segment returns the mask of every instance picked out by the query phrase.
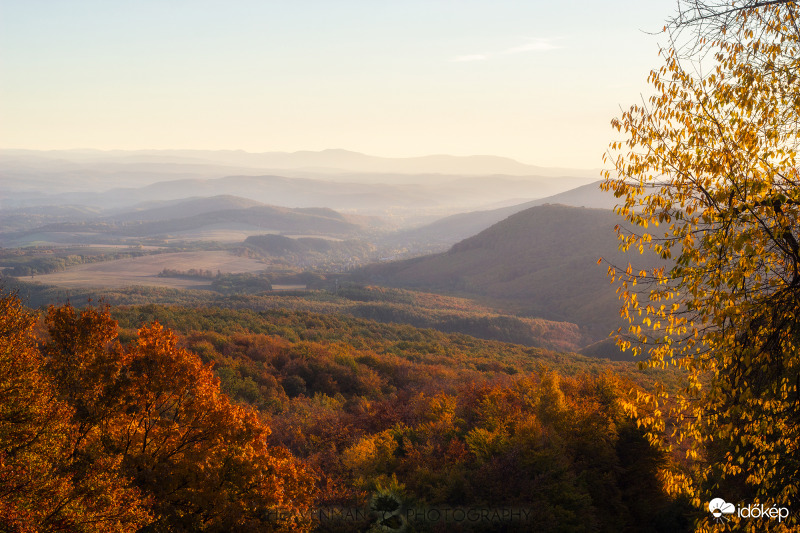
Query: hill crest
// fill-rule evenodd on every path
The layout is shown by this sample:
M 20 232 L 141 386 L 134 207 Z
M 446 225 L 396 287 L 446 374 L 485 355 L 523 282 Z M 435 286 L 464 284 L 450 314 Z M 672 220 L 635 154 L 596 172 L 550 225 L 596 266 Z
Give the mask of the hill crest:
M 645 264 L 644 258 L 619 252 L 614 226 L 621 223 L 621 218 L 610 210 L 572 207 L 549 204 L 527 209 L 511 216 L 474 236 L 455 244 L 446 252 L 398 262 L 371 265 L 360 270 L 355 278 L 372 283 L 404 288 L 426 290 L 474 298 L 500 309 L 528 316 L 575 323 L 581 327 L 586 345 L 600 340 L 621 325 L 617 296 L 606 275 L 607 265 L 596 264 L 601 257 L 609 263 L 620 265 L 632 262 L 636 268 Z M 652 264 L 655 259 L 646 258 Z

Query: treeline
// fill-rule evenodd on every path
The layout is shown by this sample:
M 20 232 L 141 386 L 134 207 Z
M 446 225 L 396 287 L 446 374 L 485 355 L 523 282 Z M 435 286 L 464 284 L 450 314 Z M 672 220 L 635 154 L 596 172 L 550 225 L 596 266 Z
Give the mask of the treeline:
M 215 276 L 210 287 L 214 290 L 227 295 L 236 294 L 257 294 L 273 290 L 269 275 L 259 274 L 242 273 L 240 274 L 222 274 Z
M 335 240 L 322 238 L 308 237 L 293 238 L 275 234 L 265 234 L 247 237 L 243 244 L 243 248 L 258 257 L 266 258 L 299 268 L 307 269 L 311 268 L 331 272 L 342 272 L 377 259 L 377 250 L 376 246 L 366 241 L 353 239 L 343 240 Z
M 0 262 L 3 266 L 0 271 L 5 276 L 21 277 L 58 272 L 82 264 L 108 261 L 131 258 L 164 253 L 201 250 L 222 250 L 230 247 L 211 242 L 170 244 L 161 248 L 147 249 L 134 243 L 128 247 L 117 249 L 111 246 L 105 247 L 95 247 L 70 245 L 61 247 L 36 247 L 21 249 L 0 249 Z
M 51 273 L 65 270 L 70 267 L 79 265 L 87 262 L 87 256 L 81 255 L 69 255 L 65 256 L 50 256 L 15 258 L 4 258 L 2 262 L 6 265 L 2 270 L 3 275 L 20 277 Z
M 5 266 L 2 270 L 2 275 L 21 277 L 52 273 L 62 271 L 77 265 L 128 258 L 137 257 L 148 255 L 153 252 L 135 251 L 94 254 L 90 253 L 82 254 L 69 254 L 63 255 L 55 253 L 44 255 L 9 255 L 3 254 L 0 259 Z
M 216 273 L 208 269 L 196 269 L 192 268 L 187 270 L 183 270 L 164 268 L 158 275 L 158 277 L 181 278 L 188 278 L 211 279 L 218 277 L 222 275 L 219 269 Z
M 223 273 L 218 270 L 216 273 L 207 269 L 195 269 L 181 270 L 165 268 L 157 275 L 161 277 L 165 277 L 206 280 L 213 279 L 210 289 L 226 295 L 239 294 L 258 294 L 272 290 L 271 276 L 267 274 L 237 273 Z
M 580 344 L 581 336 L 577 326 L 573 324 L 523 318 L 514 316 L 491 313 L 440 312 L 433 310 L 421 310 L 411 305 L 405 305 L 383 302 L 379 303 L 367 303 L 348 306 L 347 313 L 357 317 L 386 322 L 409 324 L 418 327 L 426 327 L 449 333 L 462 333 L 481 338 L 531 346 L 575 350 Z

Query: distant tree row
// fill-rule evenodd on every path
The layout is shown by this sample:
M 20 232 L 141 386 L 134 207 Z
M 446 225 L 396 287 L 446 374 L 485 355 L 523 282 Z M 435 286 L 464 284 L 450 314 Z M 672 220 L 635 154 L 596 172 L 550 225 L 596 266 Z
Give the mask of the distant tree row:
M 0 261 L 4 266 L 2 273 L 8 276 L 21 277 L 59 272 L 78 265 L 148 255 L 154 253 L 150 251 L 124 251 L 109 253 L 91 253 L 88 249 L 86 253 L 76 254 L 70 253 L 66 254 L 55 251 L 46 255 L 41 255 L 42 251 L 37 249 L 35 253 L 19 254 L 4 253 L 0 254 Z
M 59 272 L 71 267 L 90 262 L 111 259 L 109 258 L 87 255 L 69 255 L 65 256 L 43 256 L 12 258 L 5 258 L 3 261 L 6 266 L 3 270 L 3 274 L 6 275 L 19 277 Z M 113 258 L 131 257 L 131 254 L 115 254 Z
M 222 274 L 218 269 L 216 273 L 209 269 L 197 269 L 193 268 L 186 270 L 179 270 L 175 269 L 165 268 L 157 275 L 160 277 L 185 278 L 191 278 L 212 279 L 221 277 Z

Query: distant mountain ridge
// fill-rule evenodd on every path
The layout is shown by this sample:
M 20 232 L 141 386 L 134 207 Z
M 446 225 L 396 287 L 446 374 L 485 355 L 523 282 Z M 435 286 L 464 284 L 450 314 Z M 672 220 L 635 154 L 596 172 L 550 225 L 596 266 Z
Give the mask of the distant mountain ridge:
M 243 209 L 259 206 L 266 206 L 261 202 L 231 195 L 217 195 L 219 196 L 187 198 L 178 201 L 160 202 L 167 205 L 158 205 L 124 211 L 101 218 L 105 221 L 120 223 L 134 221 L 148 222 L 168 220 L 183 217 L 196 216 L 216 211 Z
M 598 174 L 596 170 L 550 168 L 524 164 L 512 159 L 493 156 L 459 156 L 439 155 L 405 158 L 383 158 L 345 150 L 251 153 L 240 151 L 169 150 L 113 151 L 83 150 L 40 151 L 22 150 L 0 150 L 0 208 L 7 209 L 52 205 L 57 206 L 69 205 L 105 209 L 134 208 L 137 204 L 175 201 L 193 197 L 240 196 L 263 204 L 290 207 L 326 207 L 363 215 L 389 217 L 398 227 L 424 223 L 450 214 L 545 197 L 585 184 Z
M 342 215 L 333 210 L 324 208 L 300 208 L 294 209 L 263 205 L 257 205 L 252 207 L 219 210 L 172 219 L 138 223 L 121 227 L 115 230 L 115 233 L 128 236 L 149 236 L 195 230 L 208 226 L 238 223 L 273 231 L 309 233 L 340 236 L 348 236 L 356 233 L 360 227 L 345 220 Z
M 388 211 L 398 211 L 412 218 L 416 212 L 440 212 L 451 213 L 467 206 L 478 206 L 518 197 L 536 197 L 545 196 L 584 184 L 585 178 L 557 178 L 537 177 L 525 178 L 502 176 L 482 179 L 472 178 L 454 178 L 449 181 L 393 184 L 339 182 L 306 178 L 294 178 L 272 175 L 251 176 L 242 175 L 208 179 L 176 179 L 154 183 L 141 187 L 118 188 L 99 192 L 75 192 L 50 195 L 44 193 L 9 195 L 13 202 L 15 197 L 23 205 L 79 205 L 121 209 L 131 208 L 140 203 L 172 201 L 194 197 L 237 196 L 268 205 L 278 205 L 292 208 L 315 207 L 326 207 L 365 214 L 382 214 Z
M 480 175 L 545 176 L 552 177 L 597 175 L 596 169 L 583 169 L 548 167 L 525 164 L 510 158 L 490 155 L 457 156 L 449 155 L 429 155 L 417 157 L 380 157 L 342 149 L 327 149 L 318 151 L 274 152 L 255 153 L 238 150 L 138 150 L 134 151 L 116 150 L 61 150 L 47 151 L 25 150 L 0 150 L 0 168 L 11 162 L 21 163 L 36 158 L 52 161 L 59 160 L 75 165 L 116 161 L 140 165 L 144 163 L 235 166 L 268 169 L 307 169 L 331 172 L 371 172 L 412 174 L 433 173 L 463 175 Z

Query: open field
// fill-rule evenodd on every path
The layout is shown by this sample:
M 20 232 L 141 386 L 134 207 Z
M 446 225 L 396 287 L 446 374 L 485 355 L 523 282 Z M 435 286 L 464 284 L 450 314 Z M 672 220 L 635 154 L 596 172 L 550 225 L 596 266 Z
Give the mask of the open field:
M 307 290 L 307 285 L 303 284 L 272 284 L 272 291 L 298 291 L 302 290 L 303 291 Z
M 101 287 L 118 288 L 133 285 L 145 285 L 178 288 L 208 288 L 212 280 L 174 278 L 157 276 L 164 268 L 182 271 L 193 269 L 211 270 L 212 272 L 233 273 L 255 272 L 266 269 L 267 265 L 255 260 L 236 256 L 224 251 L 191 252 L 169 253 L 80 265 L 62 272 L 35 276 L 34 280 L 42 283 L 74 288 L 79 287 Z
M 236 242 L 243 242 L 248 236 L 276 233 L 280 233 L 276 230 L 268 230 L 253 225 L 240 223 L 221 223 L 180 231 L 170 232 L 169 238 L 164 239 L 168 242 L 195 241 Z

